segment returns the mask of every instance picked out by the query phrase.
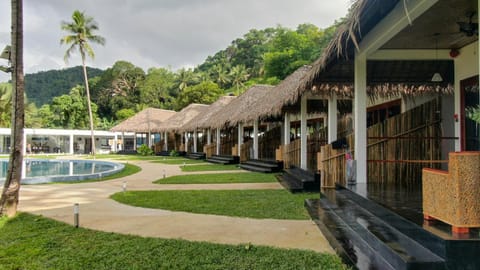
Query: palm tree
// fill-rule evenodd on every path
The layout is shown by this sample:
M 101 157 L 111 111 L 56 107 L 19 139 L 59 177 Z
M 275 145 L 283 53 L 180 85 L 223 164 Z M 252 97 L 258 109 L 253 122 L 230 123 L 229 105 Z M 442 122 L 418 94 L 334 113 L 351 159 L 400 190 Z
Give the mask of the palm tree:
M 12 85 L 13 89 L 12 94 L 12 122 L 11 127 L 12 147 L 9 160 L 7 174 L 0 199 L 0 216 L 5 215 L 12 218 L 16 213 L 19 199 L 20 183 L 22 171 L 23 153 L 24 115 L 24 83 L 23 60 L 23 0 L 11 0 L 11 6 L 12 14 L 11 18 L 12 22 L 12 43 L 11 62 L 13 67 L 12 72 Z
M 91 152 L 93 156 L 95 156 L 94 137 L 93 114 L 92 114 L 90 94 L 88 80 L 86 65 L 86 57 L 87 55 L 94 59 L 94 52 L 89 42 L 96 43 L 101 45 L 105 45 L 105 40 L 103 37 L 93 34 L 94 30 L 98 30 L 98 26 L 92 17 L 87 16 L 82 12 L 75 10 L 72 16 L 73 22 L 61 22 L 61 29 L 69 33 L 61 39 L 59 43 L 70 45 L 70 47 L 66 50 L 64 58 L 65 62 L 67 62 L 74 50 L 78 49 L 81 55 L 87 100 L 91 134 Z
M 232 83 L 236 88 L 236 94 L 239 95 L 240 93 L 240 87 L 244 87 L 244 82 L 247 81 L 250 75 L 245 65 L 237 65 L 232 68 L 230 74 Z

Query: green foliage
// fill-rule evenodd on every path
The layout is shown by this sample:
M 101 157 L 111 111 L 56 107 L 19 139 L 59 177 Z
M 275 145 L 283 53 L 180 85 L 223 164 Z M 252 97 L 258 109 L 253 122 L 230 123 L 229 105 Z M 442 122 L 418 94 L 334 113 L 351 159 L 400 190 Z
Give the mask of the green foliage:
M 129 108 L 126 108 L 118 110 L 115 114 L 117 120 L 122 121 L 135 115 L 135 111 L 133 109 Z
M 42 120 L 42 127 L 53 128 L 78 129 L 87 129 L 89 126 L 88 108 L 85 94 L 85 90 L 83 86 L 77 86 L 72 88 L 69 94 L 55 97 L 50 105 L 43 105 L 38 112 Z M 98 124 L 100 120 L 96 114 L 97 108 L 96 104 L 92 103 L 92 111 L 94 118 L 94 123 Z
M 69 93 L 70 90 L 75 86 L 84 84 L 83 72 L 81 66 L 77 66 L 75 67 L 58 70 L 43 71 L 36 73 L 25 75 L 25 88 L 26 96 L 38 107 L 48 104 L 52 101 L 54 97 Z M 92 78 L 100 75 L 104 72 L 100 69 L 87 67 L 87 72 Z
M 306 220 L 310 218 L 304 206 L 304 200 L 315 197 L 319 194 L 311 193 L 301 193 L 293 194 L 283 189 L 276 190 L 183 190 L 161 191 L 133 191 L 125 193 L 117 193 L 111 196 L 111 198 L 122 203 L 139 207 L 143 207 L 176 211 L 181 211 L 204 214 L 209 214 L 242 217 L 259 218 Z
M 12 85 L 9 83 L 0 83 L 0 127 L 10 127 L 11 125 L 12 99 Z M 24 109 L 25 115 L 25 127 L 31 127 L 35 128 L 41 127 L 40 120 L 37 116 L 37 112 L 38 110 L 34 103 L 30 103 L 25 96 L 25 105 Z
M 154 152 L 150 147 L 145 144 L 143 144 L 137 149 L 137 153 L 138 153 L 143 156 L 150 156 L 154 154 Z
M 467 117 L 479 124 L 480 124 L 480 105 L 476 106 L 478 107 L 471 107 L 466 109 L 466 111 Z
M 84 269 L 187 269 L 297 269 L 346 269 L 338 256 L 310 251 L 292 250 L 250 245 L 229 245 L 171 239 L 151 238 L 103 232 L 79 228 L 75 228 L 64 223 L 38 216 L 23 213 L 10 220 L 0 219 L 0 269 L 67 269 L 71 270 Z
M 170 158 L 168 159 L 161 159 L 154 162 L 157 163 L 172 165 L 193 164 L 202 164 L 206 162 L 203 160 L 195 160 L 184 158 L 173 158 L 175 159 Z
M 183 108 L 192 103 L 210 104 L 216 101 L 223 93 L 223 92 L 216 83 L 210 81 L 206 81 L 196 85 L 187 87 L 181 92 L 177 98 L 177 109 L 179 110 Z
M 179 154 L 177 151 L 173 150 L 171 150 L 169 155 L 172 157 L 176 157 L 180 155 Z
M 256 183 L 273 182 L 277 182 L 274 174 L 254 173 L 217 173 L 215 174 L 209 174 L 187 175 L 180 175 L 169 177 L 155 181 L 154 183 L 159 184 L 208 184 L 231 183 Z

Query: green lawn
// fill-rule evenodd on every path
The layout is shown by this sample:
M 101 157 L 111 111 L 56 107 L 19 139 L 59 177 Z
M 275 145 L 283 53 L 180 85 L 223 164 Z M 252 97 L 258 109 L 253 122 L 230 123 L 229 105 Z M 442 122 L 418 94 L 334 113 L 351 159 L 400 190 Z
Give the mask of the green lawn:
M 181 175 L 169 177 L 164 179 L 160 179 L 154 182 L 158 184 L 208 184 L 231 183 L 254 183 L 275 182 L 277 181 L 274 174 L 252 173 L 220 173 L 216 174 L 207 174 L 185 175 Z
M 159 160 L 163 158 L 164 157 L 156 156 L 143 156 L 138 154 L 134 155 L 130 155 L 112 154 L 98 154 L 94 156 L 97 159 L 102 159 L 121 160 L 126 160 L 124 161 L 133 160 L 131 161 L 140 160 L 150 161 Z M 90 156 L 86 156 L 87 159 L 93 159 L 93 156 L 89 155 Z
M 95 231 L 81 228 L 77 229 L 65 224 L 38 216 L 22 213 L 12 220 L 0 219 L 0 269 L 67 269 L 71 270 L 82 269 L 114 269 L 118 270 L 125 269 L 346 269 L 337 256 L 317 253 L 309 251 L 291 250 L 249 245 L 226 245 L 180 240 L 169 240 L 154 238 L 148 238 Z
M 182 166 L 181 169 L 184 172 L 189 172 L 208 171 L 216 171 L 235 170 L 240 170 L 239 166 L 234 164 L 230 165 L 212 164 L 205 165 L 201 164 L 203 165 L 194 165 Z
M 192 164 L 205 164 L 205 161 L 201 160 L 195 160 L 183 158 L 174 158 L 176 159 L 171 158 L 169 159 L 163 159 L 153 161 L 156 163 L 159 163 L 171 165 L 175 165 Z
M 137 173 L 141 171 L 140 167 L 135 165 L 126 163 L 125 166 L 123 170 L 119 172 L 102 178 L 85 180 L 74 181 L 60 182 L 56 182 L 51 184 L 74 184 L 78 183 L 95 182 L 110 180 L 119 178 L 131 175 Z
M 304 200 L 308 198 L 318 198 L 320 194 L 310 193 L 302 193 L 292 194 L 285 190 L 282 189 L 278 190 L 195 190 L 151 191 L 132 191 L 113 194 L 111 198 L 119 202 L 134 206 L 197 213 L 256 218 L 289 219 L 301 220 L 310 218 L 304 206 Z

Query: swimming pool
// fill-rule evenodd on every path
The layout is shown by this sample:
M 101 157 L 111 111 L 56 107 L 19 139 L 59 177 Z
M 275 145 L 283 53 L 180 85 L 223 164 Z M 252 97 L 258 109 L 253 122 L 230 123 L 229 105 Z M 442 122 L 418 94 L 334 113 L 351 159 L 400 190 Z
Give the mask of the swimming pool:
M 21 184 L 38 184 L 54 182 L 60 182 L 77 181 L 100 178 L 113 174 L 120 171 L 124 168 L 124 164 L 105 161 L 87 160 L 57 160 L 35 159 L 24 159 L 22 178 Z M 0 182 L 4 182 L 8 168 L 8 160 L 4 159 L 0 159 Z

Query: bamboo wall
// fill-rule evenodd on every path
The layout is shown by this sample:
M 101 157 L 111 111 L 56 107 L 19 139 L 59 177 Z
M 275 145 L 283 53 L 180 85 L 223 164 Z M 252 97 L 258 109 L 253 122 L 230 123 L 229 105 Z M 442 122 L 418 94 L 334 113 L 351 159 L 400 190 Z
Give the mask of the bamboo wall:
M 282 131 L 280 126 L 279 126 L 265 132 L 262 136 L 259 136 L 259 159 L 275 160 L 275 151 L 279 146 L 281 143 L 281 133 Z
M 441 121 L 439 111 L 441 111 L 439 100 L 434 100 L 399 115 L 389 118 L 383 122 L 369 127 L 367 131 L 368 141 L 367 149 L 368 169 L 368 182 L 383 184 L 399 184 L 404 186 L 417 185 L 421 180 L 421 172 L 423 167 L 439 168 L 441 163 L 446 162 L 441 160 Z M 323 175 L 322 186 L 332 186 L 336 183 L 345 184 L 345 149 L 333 150 L 329 144 L 321 149 Z M 354 150 L 354 138 L 352 133 L 346 137 L 349 149 Z

